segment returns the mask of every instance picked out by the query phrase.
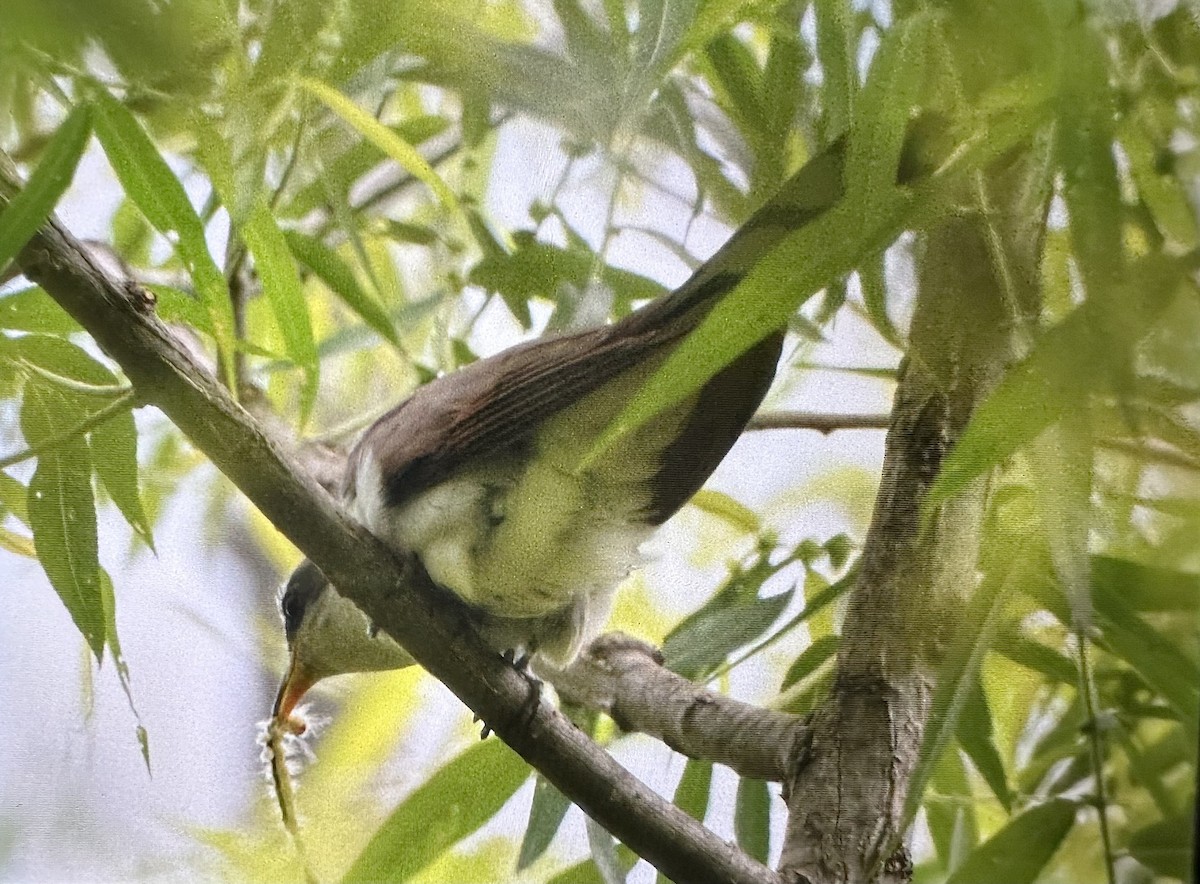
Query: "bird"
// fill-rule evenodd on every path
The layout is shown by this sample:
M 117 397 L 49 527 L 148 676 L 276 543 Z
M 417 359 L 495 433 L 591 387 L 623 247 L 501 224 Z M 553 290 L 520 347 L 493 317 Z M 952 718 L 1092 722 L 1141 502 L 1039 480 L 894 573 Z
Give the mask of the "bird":
M 350 452 L 340 495 L 349 514 L 391 547 L 415 554 L 436 586 L 454 593 L 474 614 L 484 640 L 530 665 L 567 666 L 604 625 L 616 587 L 641 563 L 639 547 L 699 490 L 739 437 L 767 393 L 777 369 L 786 328 L 773 329 L 690 394 L 596 454 L 594 446 L 640 388 L 755 263 L 788 234 L 830 207 L 841 195 L 844 151 L 836 144 L 809 161 L 678 288 L 608 325 L 527 341 L 430 381 L 367 428 Z M 304 559 L 291 575 L 279 600 L 290 659 L 273 708 L 275 721 L 286 721 L 315 682 L 338 674 L 404 668 L 415 661 L 330 583 L 314 563 Z

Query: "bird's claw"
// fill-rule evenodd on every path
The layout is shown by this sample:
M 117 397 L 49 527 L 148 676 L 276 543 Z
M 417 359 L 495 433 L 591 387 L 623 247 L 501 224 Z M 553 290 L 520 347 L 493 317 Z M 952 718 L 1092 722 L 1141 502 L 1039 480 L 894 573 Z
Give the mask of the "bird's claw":
M 531 653 L 519 653 L 514 649 L 507 649 L 502 654 L 503 659 L 514 667 L 526 680 L 530 690 L 526 699 L 522 706 L 520 720 L 523 727 L 528 728 L 532 723 L 540 705 L 544 683 L 530 672 Z M 481 731 L 481 740 L 485 739 L 493 733 L 491 726 L 484 722 Z M 478 723 L 482 720 L 478 714 L 474 714 L 472 718 L 473 723 Z

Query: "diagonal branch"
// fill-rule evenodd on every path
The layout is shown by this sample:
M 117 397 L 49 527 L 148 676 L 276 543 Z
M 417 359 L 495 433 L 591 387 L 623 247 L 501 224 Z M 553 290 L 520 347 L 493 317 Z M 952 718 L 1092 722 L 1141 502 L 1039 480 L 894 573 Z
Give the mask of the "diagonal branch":
M 98 265 L 83 246 L 52 216 L 17 258 L 20 268 L 90 332 L 100 347 L 124 369 L 142 401 L 159 407 L 259 509 L 378 625 L 479 715 L 501 738 L 589 815 L 674 881 L 776 882 L 779 878 L 642 784 L 547 703 L 529 711 L 530 683 L 476 637 L 464 608 L 437 591 L 412 556 L 398 556 L 346 518 L 331 498 L 293 462 L 283 449 L 174 338 L 152 312 L 152 301 L 132 279 L 117 277 Z M 8 159 L 0 153 L 0 210 L 20 188 L 20 180 Z

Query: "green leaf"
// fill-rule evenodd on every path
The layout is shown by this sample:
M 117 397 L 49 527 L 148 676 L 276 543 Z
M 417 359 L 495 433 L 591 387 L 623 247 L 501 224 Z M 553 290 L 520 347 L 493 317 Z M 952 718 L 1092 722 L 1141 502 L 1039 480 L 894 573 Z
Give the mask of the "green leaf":
M 278 226 L 261 189 L 249 194 L 239 193 L 228 144 L 217 130 L 210 126 L 203 130 L 199 153 L 215 188 L 248 250 L 253 255 L 257 271 L 289 359 L 303 371 L 305 377 L 300 396 L 301 420 L 306 419 L 316 398 L 320 365 L 309 314 L 298 272 L 288 244 Z
M 734 120 L 742 134 L 750 139 L 757 133 L 764 133 L 768 128 L 766 110 L 763 104 L 763 92 L 762 73 L 752 52 L 742 41 L 731 33 L 712 40 L 706 48 L 706 57 L 716 76 L 716 84 L 725 94 L 722 105 Z
M 815 14 L 817 54 L 822 74 L 823 124 L 827 140 L 831 140 L 847 130 L 854 115 L 855 100 L 858 89 L 858 77 L 856 68 L 857 40 L 854 31 L 854 13 L 848 0 L 816 0 L 813 6 Z
M 676 788 L 672 802 L 698 821 L 703 822 L 706 816 L 711 793 L 713 762 L 697 759 L 688 759 L 682 776 Z
M 38 287 L 32 287 L 12 294 L 0 299 L 0 328 L 20 331 L 58 335 L 65 335 L 82 330 L 79 324 L 48 295 L 45 291 Z
M 682 776 L 676 788 L 672 802 L 702 824 L 706 816 L 711 794 L 713 762 L 697 759 L 688 759 Z M 656 877 L 656 884 L 672 884 L 660 871 Z
M 71 183 L 80 159 L 90 137 L 92 122 L 90 106 L 80 105 L 73 109 L 49 141 L 38 165 L 23 188 L 17 192 L 0 213 L 0 271 L 8 264 L 50 216 L 61 197 Z
M 1012 795 L 1004 765 L 995 742 L 991 710 L 978 673 L 973 685 L 968 688 L 959 717 L 956 733 L 958 741 L 1005 810 L 1011 811 Z
M 289 248 L 261 193 L 254 201 L 249 215 L 240 228 L 241 236 L 255 259 L 255 264 L 278 326 L 284 339 L 287 355 L 305 374 L 300 400 L 301 420 L 305 420 L 315 402 L 319 380 L 319 361 L 308 310 L 299 276 Z
M 535 779 L 534 795 L 531 805 L 529 819 L 522 841 L 517 863 L 517 872 L 527 868 L 543 855 L 557 833 L 566 814 L 572 803 L 551 783 L 539 774 Z
M 314 273 L 355 313 L 386 340 L 398 345 L 399 341 L 393 324 L 379 301 L 360 286 L 352 270 L 339 255 L 316 238 L 294 231 L 289 231 L 284 234 L 289 248 L 294 256 Z
M 974 593 L 954 642 L 940 666 L 929 717 L 926 723 L 919 754 L 909 781 L 904 818 L 906 826 L 914 818 L 924 796 L 925 789 L 939 760 L 958 732 L 960 718 L 972 691 L 978 683 L 978 674 L 984 658 L 993 645 L 1000 622 L 1005 599 L 1012 584 L 1026 570 L 1026 561 L 1011 562 L 1008 571 L 1002 574 L 989 574 Z
M 434 774 L 398 807 L 376 833 L 343 879 L 345 883 L 407 880 L 434 860 L 447 849 L 476 830 L 495 815 L 529 776 L 529 768 L 515 753 L 497 739 L 471 747 Z
M 1192 857 L 1196 847 L 1194 843 L 1194 814 L 1184 813 L 1151 824 L 1133 832 L 1129 840 L 1129 851 L 1134 858 L 1160 875 L 1171 878 L 1188 879 L 1189 871 L 1193 869 Z
M 27 486 L 0 470 L 0 510 L 9 513 L 28 526 L 29 521 L 27 505 L 28 492 Z
M 606 830 L 589 817 L 585 817 L 584 823 L 593 864 L 599 872 L 604 884 L 627 884 L 628 866 L 622 861 L 615 838 Z
M 948 871 L 956 869 L 978 841 L 978 828 L 970 779 L 964 761 L 958 752 L 949 752 L 944 754 L 935 767 L 930 783 L 934 794 L 924 804 L 927 825 L 943 867 Z
M 123 410 L 112 414 L 88 431 L 91 437 L 90 458 L 109 495 L 131 527 L 148 546 L 153 549 L 152 526 L 143 509 L 138 483 L 137 438 L 136 426 L 131 411 Z M 80 387 L 119 388 L 118 378 L 106 367 L 69 341 L 48 335 L 30 334 L 10 343 L 10 353 L 49 374 L 77 383 Z M 60 432 L 65 432 L 113 403 L 112 396 L 97 396 L 56 384 L 54 391 Z M 43 376 L 35 378 L 37 385 L 46 383 Z M 38 444 L 26 437 L 30 445 Z
M 142 722 L 133 698 L 129 669 L 125 661 L 118 636 L 116 617 L 116 600 L 111 578 L 104 569 L 100 567 L 99 572 L 102 602 L 104 606 L 107 638 L 107 644 L 129 707 L 136 721 L 135 734 L 148 774 L 152 774 L 148 733 Z
M 768 860 L 770 847 L 770 811 L 771 795 L 766 781 L 743 778 L 739 782 L 736 796 L 734 816 L 734 826 L 737 843 L 747 854 L 765 864 Z
M 725 493 L 703 488 L 690 499 L 689 503 L 703 512 L 720 519 L 743 534 L 755 534 L 762 529 L 761 519 L 754 511 Z
M 1090 420 L 1085 409 L 1076 407 L 1065 411 L 1057 422 L 1042 432 L 1029 448 L 1028 457 L 1034 479 L 1032 486 L 1052 564 L 1071 606 L 1074 628 L 1086 628 L 1091 623 L 1090 563 L 1088 547 L 1091 533 L 1092 456 L 1092 436 Z
M 881 198 L 895 185 L 909 124 L 919 103 L 921 87 L 924 80 L 933 15 L 919 11 L 890 28 L 874 58 L 851 122 L 846 174 L 853 196 L 863 214 L 864 225 L 870 222 L 869 215 L 884 203 Z
M 758 589 L 777 569 L 764 560 L 745 570 L 739 570 L 703 607 L 676 626 L 663 642 L 664 665 L 681 676 L 694 680 L 703 678 L 724 661 L 731 652 L 754 641 L 768 630 L 787 606 L 795 592 L 794 588 L 767 598 L 757 598 Z
M 461 213 L 461 207 L 453 193 L 437 173 L 413 146 L 394 131 L 380 122 L 339 91 L 323 82 L 310 78 L 300 78 L 299 85 L 321 101 L 353 128 L 415 177 L 429 186 L 444 207 Z
M 1057 850 L 1075 822 L 1076 803 L 1062 799 L 1055 799 L 1028 810 L 1013 819 L 1002 829 L 972 852 L 962 864 L 947 879 L 946 884 L 995 884 L 1002 881 L 1006 884 L 1032 884 Z
M 862 264 L 857 271 L 868 317 L 873 327 L 889 343 L 900 350 L 904 348 L 903 341 L 890 318 L 887 307 L 886 252 Z
M 151 524 L 143 508 L 139 489 L 137 451 L 137 432 L 132 411 L 123 411 L 109 417 L 90 431 L 91 450 L 95 469 L 110 497 L 131 527 L 150 549 L 154 549 Z
M 1106 597 L 1113 595 L 1135 610 L 1143 612 L 1164 611 L 1196 612 L 1200 605 L 1200 575 L 1147 565 L 1127 559 L 1096 555 L 1092 557 L 1091 566 L 1094 593 Z
M 233 362 L 235 334 L 235 325 L 229 292 L 224 278 L 208 250 L 204 227 L 181 184 L 152 141 L 133 116 L 123 105 L 106 92 L 98 90 L 94 96 L 96 134 L 128 198 L 135 203 L 153 226 L 171 242 L 191 276 L 206 313 L 221 356 L 224 375 L 230 390 L 237 390 Z
M 84 438 L 76 437 L 63 442 L 41 455 L 28 490 L 28 513 L 38 557 L 49 580 L 96 657 L 100 658 L 107 639 L 105 614 L 99 571 L 96 513 L 91 481 L 92 467 L 88 444 Z M 31 446 L 69 430 L 71 422 L 61 406 L 62 395 L 34 381 L 26 385 L 21 414 L 22 431 Z
M 782 691 L 810 676 L 826 662 L 835 656 L 840 646 L 840 636 L 834 635 L 824 635 L 814 641 L 795 659 L 785 675 L 781 687 Z
M 988 472 L 1034 440 L 1066 411 L 1081 402 L 1080 380 L 1088 376 L 1088 356 L 1093 342 L 1088 323 L 1078 309 L 1061 323 L 1044 333 L 1030 354 L 1007 373 L 1002 381 L 975 410 L 962 436 L 943 461 L 938 475 L 927 496 L 925 506 L 928 511 L 959 493 L 978 477 Z
M 1131 665 L 1146 684 L 1161 695 L 1177 712 L 1188 731 L 1194 734 L 1200 714 L 1200 668 L 1179 646 L 1178 642 L 1137 614 L 1116 589 L 1096 586 L 1092 595 L 1101 644 Z
M 515 316 L 528 328 L 528 300 L 539 297 L 557 301 L 561 286 L 572 285 L 578 291 L 585 291 L 597 264 L 595 253 L 582 246 L 565 248 L 536 241 L 531 233 L 523 231 L 514 236 L 515 248 L 511 254 L 495 248 L 487 250 L 484 258 L 470 270 L 469 278 L 472 283 L 500 294 Z M 600 264 L 599 282 L 611 288 L 619 304 L 623 305 L 660 296 L 666 291 L 662 285 L 636 273 Z
M 1015 630 L 1004 630 L 993 648 L 996 652 L 1027 668 L 1040 673 L 1058 682 L 1074 686 L 1078 683 L 1078 674 L 1075 664 L 1064 655 L 1040 643 L 1025 637 Z

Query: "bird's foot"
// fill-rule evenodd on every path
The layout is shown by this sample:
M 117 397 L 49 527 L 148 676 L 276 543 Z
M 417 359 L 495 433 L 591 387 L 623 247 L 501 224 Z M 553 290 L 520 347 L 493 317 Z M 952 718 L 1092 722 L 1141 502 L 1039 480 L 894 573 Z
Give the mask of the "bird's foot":
M 515 668 L 517 672 L 524 676 L 529 687 L 529 692 L 521 708 L 520 721 L 523 727 L 530 727 L 540 705 L 544 686 L 543 682 L 531 673 L 530 669 L 531 653 L 519 653 L 514 649 L 507 649 L 502 653 L 502 657 Z M 490 726 L 484 721 L 481 730 L 481 740 L 485 739 L 493 732 Z M 472 719 L 473 723 L 481 722 L 480 716 L 476 713 Z

